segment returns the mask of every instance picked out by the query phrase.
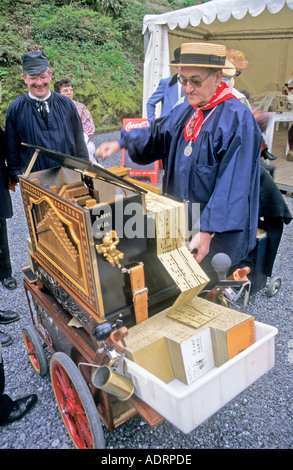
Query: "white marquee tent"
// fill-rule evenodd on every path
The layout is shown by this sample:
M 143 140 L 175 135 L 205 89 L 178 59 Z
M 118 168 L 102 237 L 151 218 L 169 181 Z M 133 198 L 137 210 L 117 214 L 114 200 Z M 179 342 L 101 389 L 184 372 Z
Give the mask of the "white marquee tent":
M 157 87 L 161 78 L 170 76 L 175 73 L 175 69 L 168 66 L 173 57 L 173 50 L 184 42 L 211 42 L 225 44 L 227 49 L 234 48 L 245 52 L 249 65 L 243 74 L 237 79 L 236 87 L 240 90 L 246 90 L 252 95 L 262 93 L 268 89 L 267 85 L 271 83 L 286 84 L 293 71 L 293 0 L 212 0 L 206 3 L 158 15 L 145 15 L 143 23 L 143 31 L 145 42 L 143 117 L 146 117 L 146 102 Z

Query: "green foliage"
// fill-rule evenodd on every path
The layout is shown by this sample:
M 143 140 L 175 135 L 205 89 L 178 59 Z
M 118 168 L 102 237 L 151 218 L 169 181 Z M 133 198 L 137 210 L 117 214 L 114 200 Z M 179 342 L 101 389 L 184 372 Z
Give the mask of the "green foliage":
M 104 15 L 110 15 L 116 18 L 119 16 L 122 10 L 122 1 L 120 0 L 86 0 L 86 4 L 92 6 L 95 10 L 100 12 Z
M 40 49 L 45 51 L 50 65 L 54 72 L 52 86 L 56 78 L 67 76 L 73 81 L 75 89 L 74 99 L 81 101 L 88 107 L 94 119 L 97 128 L 107 125 L 120 125 L 124 116 L 140 116 L 142 104 L 142 87 L 137 85 L 142 81 L 142 65 L 141 58 L 137 59 L 137 55 L 125 46 L 124 33 L 119 20 L 112 16 L 106 16 L 101 13 L 117 7 L 120 2 L 102 2 L 99 9 L 92 10 L 84 4 L 89 2 L 63 2 L 45 1 L 27 0 L 27 2 L 14 2 L 14 15 L 8 14 L 1 17 L 0 24 L 4 33 L 0 38 L 0 78 L 2 85 L 2 98 L 0 122 L 3 128 L 5 116 L 9 103 L 27 90 L 21 77 L 20 57 L 25 50 Z M 142 36 L 138 39 L 142 42 Z
M 73 99 L 83 102 L 89 109 L 94 119 L 97 129 L 107 126 L 119 126 L 125 117 L 141 117 L 144 44 L 142 33 L 143 15 L 151 13 L 160 13 L 157 2 L 154 10 L 148 0 L 0 0 L 0 79 L 2 87 L 2 101 L 0 105 L 0 126 L 5 127 L 5 115 L 9 104 L 21 94 L 26 93 L 27 89 L 21 77 L 20 57 L 26 51 L 37 49 L 44 50 L 54 72 L 52 86 L 56 79 L 66 76 L 72 80 L 75 90 Z M 165 6 L 180 8 L 179 0 L 163 2 Z
M 182 3 L 181 9 L 182 8 L 183 8 L 197 5 L 205 3 L 209 1 L 212 1 L 210 0 L 183 0 Z
M 27 91 L 27 88 L 19 74 L 19 70 L 18 66 L 14 65 L 9 68 L 9 73 L 6 74 L 4 83 L 1 79 L 2 84 L 1 97 L 2 102 L 0 119 L 1 123 L 1 127 L 4 128 L 5 122 L 5 116 L 8 106 L 14 99 Z
M 144 52 L 143 47 L 142 32 L 143 18 L 145 14 L 151 13 L 145 5 L 142 9 L 142 5 L 133 0 L 129 0 L 126 4 L 122 11 L 120 16 L 117 20 L 117 24 L 119 28 L 123 31 L 123 36 L 126 47 L 130 47 L 136 55 L 137 53 L 140 58 L 143 58 L 143 54 Z
M 52 40 L 57 37 L 61 41 L 77 41 L 77 43 L 91 42 L 94 45 L 104 44 L 109 40 L 119 40 L 119 32 L 115 31 L 112 19 L 82 7 L 78 4 L 72 4 L 59 8 L 53 8 L 48 5 L 44 5 L 40 7 L 37 15 L 32 22 L 32 34 L 37 42 Z

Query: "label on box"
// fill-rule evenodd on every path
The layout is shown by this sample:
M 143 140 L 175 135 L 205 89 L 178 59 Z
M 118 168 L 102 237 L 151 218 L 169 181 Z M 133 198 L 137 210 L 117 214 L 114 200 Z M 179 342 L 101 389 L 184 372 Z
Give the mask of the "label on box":
M 213 367 L 214 367 L 214 363 L 211 336 L 209 327 L 203 331 L 189 340 L 182 343 L 181 347 L 184 364 L 185 372 L 188 385 L 204 374 Z
M 207 328 L 181 343 L 171 340 L 167 337 L 167 343 L 175 377 L 186 384 L 189 385 L 207 372 L 215 366 L 212 346 L 211 333 L 209 328 Z

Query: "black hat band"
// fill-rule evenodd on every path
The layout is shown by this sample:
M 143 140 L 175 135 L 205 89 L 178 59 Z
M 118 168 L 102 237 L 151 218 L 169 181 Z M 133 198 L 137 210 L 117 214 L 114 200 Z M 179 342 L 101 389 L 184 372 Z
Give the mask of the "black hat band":
M 196 64 L 213 65 L 224 66 L 225 64 L 225 60 L 226 60 L 225 56 L 210 55 L 204 54 L 195 54 L 191 53 L 187 54 L 183 53 L 180 57 L 180 63 L 185 64 L 191 64 L 189 65 Z

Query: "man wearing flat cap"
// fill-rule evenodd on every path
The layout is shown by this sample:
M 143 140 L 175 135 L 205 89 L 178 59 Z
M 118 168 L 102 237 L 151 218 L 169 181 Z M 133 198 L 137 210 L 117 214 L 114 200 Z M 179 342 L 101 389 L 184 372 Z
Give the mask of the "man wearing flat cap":
M 103 142 L 96 152 L 96 156 L 105 159 L 122 148 L 126 148 L 132 160 L 140 164 L 148 164 L 163 156 L 167 162 L 165 178 L 166 194 L 189 202 L 189 208 L 194 204 L 200 205 L 200 229 L 192 232 L 189 249 L 211 279 L 216 277 L 210 261 L 215 253 L 224 252 L 231 258 L 233 268 L 243 261 L 255 246 L 258 221 L 260 148 L 262 140 L 262 134 L 250 110 L 237 99 L 222 80 L 223 70 L 230 66 L 226 64 L 226 47 L 220 44 L 200 43 L 183 43 L 181 47 L 179 66 L 179 81 L 182 85 L 188 101 L 177 106 L 164 117 L 151 122 L 149 127 L 141 129 L 134 129 L 129 132 L 122 130 L 119 141 Z M 198 222 L 194 222 L 193 229 L 198 228 Z
M 28 93 L 20 96 L 14 102 L 9 105 L 6 116 L 6 123 L 5 130 L 7 146 L 7 163 L 11 180 L 17 182 L 19 174 L 23 173 L 28 162 L 34 153 L 33 149 L 20 145 L 24 143 L 35 145 L 68 154 L 76 157 L 88 159 L 88 151 L 84 140 L 82 126 L 77 110 L 71 100 L 64 96 L 49 90 L 53 72 L 49 67 L 47 58 L 43 51 L 35 50 L 22 54 L 21 61 L 23 71 L 22 77 L 28 88 Z M 32 171 L 37 171 L 57 166 L 55 162 L 40 152 Z

